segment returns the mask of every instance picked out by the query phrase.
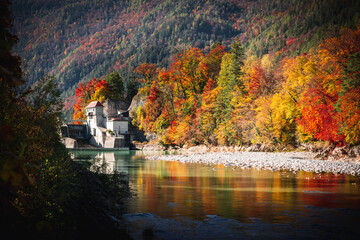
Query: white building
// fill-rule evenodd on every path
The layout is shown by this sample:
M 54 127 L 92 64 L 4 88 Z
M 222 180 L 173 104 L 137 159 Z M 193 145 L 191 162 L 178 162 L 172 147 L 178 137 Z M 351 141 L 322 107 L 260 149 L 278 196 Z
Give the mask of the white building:
M 90 144 L 106 148 L 118 148 L 129 147 L 130 143 L 129 126 L 129 117 L 124 116 L 125 114 L 120 110 L 114 111 L 114 104 L 107 100 L 107 107 L 105 112 L 104 107 L 99 101 L 93 101 L 86 107 L 86 111 L 88 130 L 90 134 Z M 110 115 L 107 113 L 109 112 L 113 113 Z

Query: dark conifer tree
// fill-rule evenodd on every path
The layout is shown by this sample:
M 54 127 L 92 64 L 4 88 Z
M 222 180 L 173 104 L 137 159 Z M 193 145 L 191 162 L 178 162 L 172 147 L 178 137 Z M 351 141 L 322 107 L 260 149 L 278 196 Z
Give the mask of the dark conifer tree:
M 119 73 L 114 71 L 115 72 L 113 72 L 109 74 L 105 77 L 105 81 L 109 84 L 110 90 L 110 98 L 113 99 L 123 99 L 124 93 L 124 85 L 123 80 L 120 74 Z
M 232 75 L 232 81 L 234 81 L 239 87 L 243 92 L 244 85 L 243 84 L 242 78 L 243 74 L 242 68 L 244 64 L 244 57 L 245 57 L 244 53 L 244 49 L 242 44 L 238 38 L 237 37 L 233 43 L 232 43 L 230 52 L 232 56 L 231 70 L 233 74 Z
M 136 95 L 138 91 L 137 82 L 134 76 L 130 76 L 130 78 L 128 82 L 127 81 L 126 90 L 126 101 L 130 103 L 135 95 Z

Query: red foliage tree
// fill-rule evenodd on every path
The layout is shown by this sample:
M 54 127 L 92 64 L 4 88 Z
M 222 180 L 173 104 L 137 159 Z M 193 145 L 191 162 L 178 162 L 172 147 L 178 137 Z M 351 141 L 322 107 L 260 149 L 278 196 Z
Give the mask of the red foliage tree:
M 76 103 L 73 107 L 74 111 L 73 118 L 75 120 L 83 120 L 86 118 L 85 111 L 85 107 L 92 101 L 102 101 L 107 97 L 108 93 L 109 87 L 105 80 L 99 80 L 95 78 L 92 79 L 92 80 L 88 82 L 86 86 L 85 87 L 83 83 L 79 83 L 79 87 L 76 90 Z M 81 122 L 79 121 L 75 121 L 76 124 L 81 124 Z

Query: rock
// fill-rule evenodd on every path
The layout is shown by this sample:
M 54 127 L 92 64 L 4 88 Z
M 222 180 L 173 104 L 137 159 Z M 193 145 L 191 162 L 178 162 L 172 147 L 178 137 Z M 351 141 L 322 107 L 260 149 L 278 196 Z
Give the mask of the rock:
M 145 151 L 164 151 L 165 149 L 165 147 L 157 144 L 147 144 L 143 146 L 142 150 Z
M 353 158 L 357 157 L 355 152 L 351 147 L 348 151 L 348 156 L 352 158 Z
M 235 146 L 234 149 L 234 151 L 241 151 L 241 146 Z
M 327 158 L 331 152 L 331 149 L 330 148 L 326 148 L 321 151 L 320 152 L 318 155 L 319 155 L 323 158 Z
M 355 146 L 350 149 L 352 150 L 354 155 L 356 156 L 354 157 L 359 157 L 360 155 L 360 145 L 356 146 Z
M 150 143 L 150 141 L 158 139 L 157 138 L 157 134 L 155 133 L 146 133 L 146 137 L 147 141 L 149 141 Z
M 246 149 L 247 152 L 260 152 L 261 150 L 262 145 L 260 144 L 255 144 L 251 146 Z
M 266 152 L 266 148 L 267 149 L 265 144 L 261 144 L 259 148 L 259 151 L 264 152 Z
M 345 156 L 346 154 L 347 156 L 347 153 L 343 148 L 337 147 L 331 152 L 333 153 L 331 153 L 334 158 L 340 158 Z
M 142 95 L 139 91 L 138 94 L 133 98 L 131 103 L 129 107 L 128 108 L 130 117 L 134 117 L 135 114 L 139 106 L 143 107 L 143 109 L 147 100 L 147 97 Z
M 274 150 L 273 146 L 264 144 L 261 144 L 260 148 L 259 149 L 260 152 L 273 152 Z
M 158 160 L 175 161 L 197 163 L 204 163 L 217 165 L 218 164 L 222 164 L 227 167 L 244 169 L 246 168 L 253 167 L 259 169 L 267 169 L 273 171 L 282 170 L 286 170 L 295 172 L 299 171 L 318 172 L 330 172 L 343 174 L 360 175 L 360 163 L 339 161 L 331 161 L 327 160 L 323 161 L 315 160 L 313 157 L 314 154 L 301 152 L 279 152 L 275 153 L 255 152 L 210 152 L 206 153 L 198 153 L 186 155 L 173 155 L 151 156 L 145 158 L 152 160 Z M 337 152 L 344 153 L 341 148 L 334 151 Z M 329 158 L 334 158 L 330 156 Z
M 255 144 L 253 147 L 253 151 L 256 152 L 262 151 L 259 149 L 261 148 L 261 144 Z

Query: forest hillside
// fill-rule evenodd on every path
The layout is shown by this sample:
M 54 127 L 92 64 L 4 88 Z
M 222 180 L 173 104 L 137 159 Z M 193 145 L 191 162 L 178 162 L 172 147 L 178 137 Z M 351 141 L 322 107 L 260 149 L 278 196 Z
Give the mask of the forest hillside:
M 212 44 L 219 39 L 228 49 L 236 36 L 243 42 L 245 51 L 260 57 L 265 54 L 278 52 L 285 55 L 298 55 L 317 45 L 320 40 L 336 35 L 342 27 L 354 27 L 359 21 L 360 3 L 355 0 L 256 0 L 252 1 L 238 0 L 195 0 L 191 1 L 183 0 L 174 1 L 168 0 L 73 0 L 55 1 L 33 0 L 12 0 L 11 10 L 14 18 L 13 32 L 20 38 L 13 52 L 21 57 L 28 84 L 33 84 L 46 74 L 53 75 L 58 83 L 63 97 L 73 96 L 79 82 L 86 82 L 94 78 L 101 78 L 113 71 L 119 71 L 126 82 L 137 66 L 144 62 L 153 63 L 160 67 L 168 67 L 172 62 L 172 56 L 191 47 L 198 47 L 208 54 Z
M 91 101 L 114 97 L 130 102 L 133 96 L 142 103 L 132 110 L 133 124 L 146 133 L 155 133 L 160 143 L 167 146 L 188 144 L 235 145 L 262 143 L 286 146 L 297 146 L 300 142 L 327 141 L 334 145 L 359 144 L 359 138 L 359 62 L 360 2 L 353 0 L 313 0 L 271 1 L 267 0 L 247 1 L 217 0 L 199 1 L 139 0 L 117 1 L 73 1 L 52 2 L 33 0 L 24 2 L 15 0 L 12 6 L 15 20 L 14 29 L 20 40 L 14 51 L 22 57 L 29 84 L 34 84 L 45 74 L 53 75 L 66 102 L 64 111 L 75 120 L 84 119 L 84 107 Z

